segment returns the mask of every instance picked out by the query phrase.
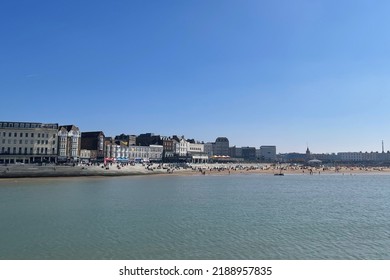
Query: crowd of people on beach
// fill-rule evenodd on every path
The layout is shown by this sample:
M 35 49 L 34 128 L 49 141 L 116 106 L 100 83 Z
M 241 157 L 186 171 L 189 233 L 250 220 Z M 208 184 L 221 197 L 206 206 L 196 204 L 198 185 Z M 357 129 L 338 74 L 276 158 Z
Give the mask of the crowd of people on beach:
M 301 164 L 253 163 L 241 163 L 237 164 L 231 163 L 178 163 L 144 162 L 140 163 L 130 162 L 107 162 L 103 163 L 78 163 L 63 165 L 56 165 L 52 164 L 42 165 L 6 165 L 0 166 L 0 173 L 3 177 L 20 176 L 24 174 L 27 176 L 68 176 L 72 175 L 76 176 L 87 175 L 93 176 L 106 175 L 124 175 L 147 174 L 167 174 L 190 175 L 215 175 L 246 174 L 256 173 L 263 174 L 300 174 L 305 175 L 338 174 L 374 173 L 384 173 L 390 171 L 389 167 L 382 166 L 377 167 L 346 165 L 326 165 L 310 166 Z

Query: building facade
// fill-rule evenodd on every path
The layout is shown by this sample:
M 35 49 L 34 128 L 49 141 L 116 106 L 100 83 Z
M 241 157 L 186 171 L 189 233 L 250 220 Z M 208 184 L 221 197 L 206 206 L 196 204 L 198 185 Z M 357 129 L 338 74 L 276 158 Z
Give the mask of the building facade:
M 256 148 L 254 147 L 242 147 L 242 158 L 246 161 L 255 161 L 256 159 Z
M 78 127 L 73 125 L 59 126 L 58 137 L 58 162 L 74 162 L 79 161 L 81 145 L 81 135 L 80 131 Z
M 163 161 L 165 162 L 169 162 L 173 161 L 175 154 L 175 146 L 174 141 L 172 138 L 163 136 L 165 137 L 163 137 L 161 138 L 163 142 Z
M 229 148 L 230 157 L 235 158 L 241 158 L 243 157 L 242 153 L 242 149 L 243 148 L 234 146 Z
M 185 139 L 184 137 L 180 137 L 182 138 L 178 138 L 175 143 L 175 155 L 181 158 L 186 157 L 187 157 L 188 153 L 188 143 Z
M 152 145 L 148 146 L 133 146 L 129 147 L 129 150 L 128 157 L 130 161 L 141 162 L 158 162 L 162 161 L 163 151 L 163 146 L 161 145 Z
M 90 150 L 91 157 L 91 161 L 102 162 L 104 161 L 104 155 L 105 157 L 104 149 L 104 145 L 105 137 L 103 132 L 101 131 L 96 131 L 94 132 L 82 132 L 81 135 L 81 149 L 86 150 Z
M 137 145 L 136 144 L 136 136 L 134 135 L 128 135 L 123 134 L 115 136 L 115 141 L 121 141 L 124 145 L 129 146 Z
M 218 137 L 215 142 L 213 146 L 213 155 L 216 156 L 229 156 L 229 142 L 228 138 L 224 137 Z
M 272 162 L 276 161 L 276 146 L 260 146 L 258 157 L 259 160 L 261 161 L 268 162 Z
M 208 162 L 208 156 L 206 152 L 205 154 L 204 148 L 204 144 L 202 143 L 194 143 L 188 142 L 187 152 L 190 157 L 191 157 L 191 161 L 194 163 L 204 163 Z
M 210 159 L 213 155 L 213 143 L 209 142 L 208 143 L 204 143 L 204 151 L 208 156 Z
M 157 145 L 161 145 L 164 143 L 159 135 L 155 135 L 152 133 L 144 133 L 146 134 L 141 134 L 136 137 L 136 145 L 139 146 L 144 146 Z
M 49 124 L 25 122 L 0 122 L 0 164 L 25 163 L 38 163 L 57 162 L 57 144 L 58 124 L 53 123 Z
M 162 161 L 163 153 L 163 145 L 151 145 L 149 146 L 149 150 L 148 157 L 150 162 L 160 162 Z
M 92 151 L 88 150 L 81 149 L 80 152 L 80 161 L 83 163 L 89 163 L 91 159 L 91 152 Z

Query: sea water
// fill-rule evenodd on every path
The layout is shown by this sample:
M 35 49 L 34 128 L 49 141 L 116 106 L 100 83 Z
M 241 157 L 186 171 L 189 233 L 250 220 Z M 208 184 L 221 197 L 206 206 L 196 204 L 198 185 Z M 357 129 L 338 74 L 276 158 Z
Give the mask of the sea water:
M 0 179 L 0 259 L 208 259 L 390 259 L 390 175 L 291 175 L 279 176 L 252 174 L 246 175 L 190 176 L 140 176 L 99 178 Z

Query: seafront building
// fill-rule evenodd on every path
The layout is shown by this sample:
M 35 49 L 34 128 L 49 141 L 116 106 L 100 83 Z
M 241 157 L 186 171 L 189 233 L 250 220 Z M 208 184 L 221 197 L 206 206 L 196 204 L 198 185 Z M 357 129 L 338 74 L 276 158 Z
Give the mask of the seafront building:
M 213 145 L 213 155 L 216 156 L 229 156 L 229 142 L 228 138 L 224 137 L 218 137 Z
M 80 151 L 80 162 L 83 163 L 89 163 L 91 159 L 91 152 L 90 150 L 82 149 Z
M 270 145 L 263 145 L 265 146 L 260 146 L 259 152 L 257 155 L 257 156 L 260 161 L 271 162 L 276 161 L 276 146 Z
M 233 158 L 242 158 L 242 149 L 241 147 L 231 146 L 233 147 L 229 147 L 229 156 Z
M 80 156 L 81 142 L 81 134 L 80 130 L 76 125 L 72 125 L 59 126 L 58 137 L 58 163 L 69 162 L 75 162 L 79 161 Z
M 133 146 L 129 147 L 129 151 L 128 156 L 129 161 L 140 162 L 158 162 L 162 161 L 163 151 L 163 146 L 161 145 L 152 145 L 148 146 Z
M 134 135 L 128 135 L 123 134 L 115 136 L 115 141 L 121 141 L 121 143 L 127 146 L 132 146 L 136 145 L 136 138 L 138 138 Z
M 242 147 L 242 157 L 244 160 L 245 161 L 256 161 L 256 148 L 254 147 Z
M 205 143 L 204 144 L 204 151 L 208 156 L 210 159 L 213 155 L 213 143 L 209 142 Z
M 104 161 L 105 163 L 109 162 L 113 162 L 116 156 L 116 152 L 117 146 L 115 140 L 111 137 L 105 137 L 104 140 Z
M 184 136 L 179 137 L 175 135 L 173 137 L 174 141 L 175 151 L 175 155 L 181 158 L 187 158 L 188 143 L 184 137 Z
M 104 142 L 105 136 L 103 132 L 101 131 L 95 131 L 93 132 L 82 132 L 81 135 L 81 149 L 84 150 L 89 150 L 90 152 L 90 161 L 95 162 L 103 162 L 104 160 Z
M 0 164 L 21 163 L 38 163 L 57 162 L 57 145 L 58 123 L 50 123 L 46 124 L 44 123 L 22 122 L 10 122 L 2 121 L 0 124 Z
M 163 153 L 162 158 L 164 162 L 172 162 L 175 154 L 175 149 L 174 140 L 170 137 L 163 136 L 161 138 L 163 142 Z
M 160 162 L 162 161 L 163 151 L 163 146 L 161 145 L 150 145 L 149 148 L 148 154 L 148 158 L 150 162 Z
M 204 163 L 208 162 L 209 157 L 208 156 L 206 152 L 205 154 L 204 148 L 204 144 L 202 143 L 194 143 L 188 142 L 188 148 L 187 146 L 188 153 L 191 157 L 191 162 L 196 163 Z
M 143 146 L 158 145 L 162 145 L 163 143 L 161 138 L 159 135 L 155 135 L 152 133 L 143 133 L 145 134 L 141 134 L 136 137 L 136 145 L 139 146 Z
M 342 152 L 338 153 L 338 154 L 340 161 L 347 162 L 389 162 L 390 160 L 390 153 L 389 151 L 385 152 L 383 150 L 380 154 L 380 152 L 369 152 L 371 153 L 365 152 Z

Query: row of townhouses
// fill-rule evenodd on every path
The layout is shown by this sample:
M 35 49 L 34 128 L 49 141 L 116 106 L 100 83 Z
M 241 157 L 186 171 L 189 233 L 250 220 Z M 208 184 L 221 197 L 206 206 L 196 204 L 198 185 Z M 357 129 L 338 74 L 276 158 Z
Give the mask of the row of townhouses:
M 258 160 L 267 161 L 276 161 L 276 146 L 262 146 L 258 149 L 251 147 L 230 147 L 227 137 L 218 137 L 215 142 L 204 143 L 193 139 L 187 139 L 183 136 L 161 136 L 150 133 L 141 134 L 137 136 L 123 134 L 113 137 L 106 137 L 103 131 L 83 132 L 75 125 L 60 125 L 55 123 L 9 122 L 1 121 L 0 126 L 0 164 L 17 163 L 65 163 L 88 162 L 141 162 L 145 161 L 186 162 L 202 163 L 212 161 L 254 161 Z

